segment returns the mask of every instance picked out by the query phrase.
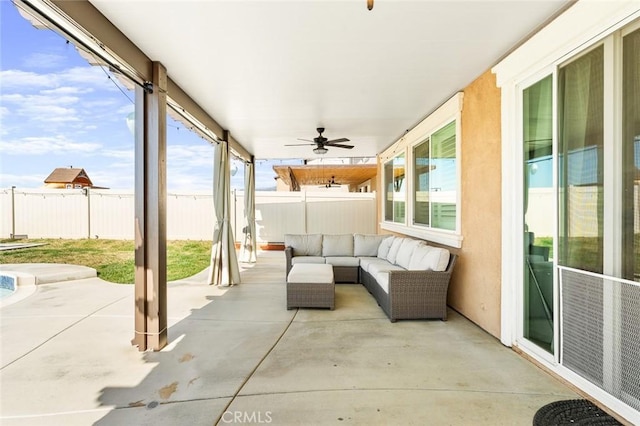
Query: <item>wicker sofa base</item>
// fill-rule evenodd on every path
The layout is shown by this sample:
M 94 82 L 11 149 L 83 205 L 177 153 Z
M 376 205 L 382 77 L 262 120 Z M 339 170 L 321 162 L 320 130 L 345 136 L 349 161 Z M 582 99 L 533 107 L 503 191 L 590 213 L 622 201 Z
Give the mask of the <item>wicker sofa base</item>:
M 333 266 L 334 278 L 335 283 L 359 283 L 359 267 L 339 266 Z
M 389 280 L 390 284 L 389 293 L 385 292 L 371 275 L 362 269 L 360 271 L 362 283 L 376 300 L 391 322 L 404 319 L 436 319 L 447 320 L 447 295 L 449 282 L 457 257 L 456 255 L 451 255 L 447 270 L 442 272 L 408 271 L 390 271 Z
M 298 308 L 327 308 L 334 311 L 335 305 L 335 294 L 334 283 L 287 283 L 287 310 Z
M 333 274 L 329 273 L 329 278 L 319 282 L 298 282 L 287 280 L 286 288 L 287 296 L 287 309 L 302 308 L 327 308 L 331 310 L 335 309 L 335 283 Z M 307 281 L 307 273 L 302 281 Z M 309 281 L 313 280 L 313 277 L 309 277 Z M 299 266 L 304 268 L 304 265 Z M 320 265 L 313 265 L 314 267 Z

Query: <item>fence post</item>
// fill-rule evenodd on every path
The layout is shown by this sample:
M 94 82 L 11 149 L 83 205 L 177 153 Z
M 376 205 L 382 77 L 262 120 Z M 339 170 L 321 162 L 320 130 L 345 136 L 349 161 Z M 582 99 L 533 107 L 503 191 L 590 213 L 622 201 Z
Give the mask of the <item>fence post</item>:
M 12 215 L 12 226 L 11 239 L 15 239 L 15 190 L 16 186 L 11 186 L 11 195 Z
M 87 238 L 91 240 L 91 215 L 90 194 L 90 189 L 89 187 L 85 187 L 82 191 L 85 196 L 86 196 L 87 200 Z

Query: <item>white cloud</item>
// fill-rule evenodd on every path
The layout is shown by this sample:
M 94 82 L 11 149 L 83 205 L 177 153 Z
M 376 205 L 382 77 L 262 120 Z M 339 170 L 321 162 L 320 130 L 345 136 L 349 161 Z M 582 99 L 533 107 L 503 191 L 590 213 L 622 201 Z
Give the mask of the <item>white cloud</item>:
M 80 120 L 76 115 L 76 110 L 72 108 L 67 108 L 59 106 L 49 105 L 29 105 L 20 109 L 20 113 L 27 116 L 36 117 L 39 122 L 79 122 Z
M 104 121 L 104 117 L 111 116 L 118 105 L 115 99 L 88 100 L 82 96 L 83 92 L 75 92 L 79 96 L 74 96 L 74 91 L 65 88 L 44 90 L 38 94 L 10 93 L 1 93 L 0 98 L 3 104 L 16 106 L 12 112 L 35 122 L 74 122 L 81 121 L 81 115 L 85 116 L 94 121 L 100 120 Z
M 51 89 L 45 89 L 40 91 L 41 94 L 50 96 L 52 95 L 56 96 L 69 95 L 80 95 L 89 93 L 94 92 L 94 88 L 79 87 L 65 86 L 58 87 Z
M 35 52 L 23 59 L 23 65 L 28 68 L 52 68 L 57 67 L 64 63 L 66 59 L 64 56 L 55 54 L 45 53 L 41 53 Z
M 15 87 L 29 87 L 33 88 L 38 87 L 56 87 L 57 77 L 53 74 L 41 74 L 18 70 L 4 70 L 0 72 L 0 80 L 2 83 L 3 90 Z
M 108 109 L 109 115 L 120 115 L 116 112 L 121 106 L 117 99 L 110 97 L 112 98 L 106 97 L 102 97 L 104 98 L 92 99 L 83 101 L 83 106 L 87 108 L 92 108 L 97 107 L 103 109 Z
M 27 107 L 33 104 L 55 105 L 62 104 L 71 104 L 79 102 L 79 98 L 74 96 L 54 96 L 32 95 L 26 94 L 28 95 L 13 93 L 15 94 L 3 94 L 2 97 L 3 102 L 13 103 L 20 106 Z
M 130 113 L 134 112 L 135 108 L 136 107 L 132 104 L 127 104 L 129 105 L 124 105 L 118 108 L 115 112 L 123 116 L 127 116 Z
M 73 85 L 94 86 L 104 89 L 111 90 L 118 90 L 113 82 L 108 77 L 104 70 L 97 66 L 85 67 L 74 67 L 57 74 L 62 82 Z
M 170 190 L 175 191 L 206 191 L 213 192 L 213 177 L 204 175 L 194 176 L 194 174 L 189 172 L 174 170 L 167 170 L 167 185 Z
M 46 88 L 53 89 L 66 86 L 80 86 L 82 91 L 93 90 L 90 88 L 98 88 L 103 90 L 116 91 L 118 90 L 112 80 L 107 75 L 104 70 L 97 66 L 91 67 L 84 66 L 70 68 L 54 73 L 38 73 L 30 71 L 14 70 L 6 70 L 0 71 L 0 78 L 4 91 L 8 88 Z
M 54 154 L 81 153 L 86 154 L 91 153 L 95 153 L 100 150 L 101 145 L 97 143 L 86 143 L 70 141 L 63 136 L 45 136 L 43 137 L 29 137 L 13 140 L 4 140 L 0 141 L 0 149 L 4 155 L 37 155 Z
M 134 160 L 134 152 L 133 148 L 129 149 L 106 149 L 101 151 L 101 155 L 104 157 L 119 159 L 124 160 L 129 160 L 132 164 Z
M 76 109 L 71 106 L 78 103 L 80 99 L 74 96 L 57 96 L 53 95 L 47 96 L 38 95 L 10 94 L 3 94 L 1 97 L 3 103 L 17 106 L 12 111 L 19 116 L 41 123 L 45 122 L 49 123 L 76 122 L 80 121 Z
M 133 189 L 134 185 L 134 180 L 133 173 L 120 173 L 122 172 L 111 168 L 106 169 L 93 169 L 91 170 L 85 169 L 91 179 L 93 184 L 97 186 L 106 187 L 113 189 Z
M 204 143 L 200 146 L 192 145 L 167 145 L 167 165 L 176 168 L 185 169 L 191 169 L 197 167 L 207 166 L 212 167 L 213 161 L 213 150 L 211 146 Z
M 46 176 L 23 175 L 0 173 L 0 188 L 10 188 L 11 186 L 15 186 L 18 188 L 31 188 L 35 187 L 44 186 L 44 180 Z

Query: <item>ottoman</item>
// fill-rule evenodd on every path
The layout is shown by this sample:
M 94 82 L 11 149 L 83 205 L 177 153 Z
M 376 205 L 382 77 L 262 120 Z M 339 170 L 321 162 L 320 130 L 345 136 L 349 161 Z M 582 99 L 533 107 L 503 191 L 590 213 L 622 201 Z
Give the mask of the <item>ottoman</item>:
M 287 309 L 300 308 L 328 308 L 333 310 L 335 305 L 335 295 L 333 269 L 332 265 L 326 264 L 310 264 L 300 263 L 292 266 L 287 278 Z

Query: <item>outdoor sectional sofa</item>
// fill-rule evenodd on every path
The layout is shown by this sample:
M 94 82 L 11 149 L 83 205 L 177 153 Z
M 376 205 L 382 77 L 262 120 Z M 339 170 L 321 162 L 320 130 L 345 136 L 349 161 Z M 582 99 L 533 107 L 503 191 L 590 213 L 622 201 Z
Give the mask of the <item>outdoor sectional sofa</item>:
M 446 249 L 428 245 L 425 241 L 406 237 L 397 237 L 389 235 L 343 234 L 338 235 L 320 234 L 286 234 L 284 238 L 287 276 L 295 263 L 327 263 L 333 266 L 335 282 L 362 283 L 372 295 L 392 322 L 401 319 L 447 319 L 447 307 L 446 303 L 448 286 L 457 257 Z

